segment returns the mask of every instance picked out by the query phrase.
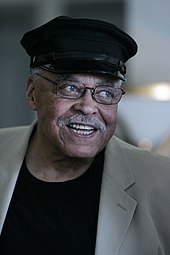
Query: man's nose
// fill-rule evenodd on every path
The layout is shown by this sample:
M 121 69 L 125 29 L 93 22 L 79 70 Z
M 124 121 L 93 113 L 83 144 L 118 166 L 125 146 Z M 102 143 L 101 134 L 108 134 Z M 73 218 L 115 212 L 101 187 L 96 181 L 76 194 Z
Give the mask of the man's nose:
M 73 106 L 74 110 L 82 112 L 84 114 L 96 114 L 97 112 L 98 107 L 97 106 L 98 103 L 93 99 L 92 94 L 91 88 L 86 88 L 86 89 L 83 95 L 75 101 L 75 104 Z

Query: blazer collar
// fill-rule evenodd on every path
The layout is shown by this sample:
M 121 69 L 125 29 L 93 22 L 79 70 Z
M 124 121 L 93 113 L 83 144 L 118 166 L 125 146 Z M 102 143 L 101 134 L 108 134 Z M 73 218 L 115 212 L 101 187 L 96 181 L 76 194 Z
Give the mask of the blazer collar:
M 103 176 L 99 209 L 98 224 L 96 242 L 96 246 L 95 255 L 101 255 L 105 254 L 110 255 L 117 255 L 120 247 L 123 241 L 133 217 L 137 203 L 134 199 L 127 194 L 125 190 L 135 183 L 135 180 L 133 172 L 127 159 L 124 150 L 117 141 L 114 137 L 109 144 L 106 149 L 105 156 L 104 169 Z

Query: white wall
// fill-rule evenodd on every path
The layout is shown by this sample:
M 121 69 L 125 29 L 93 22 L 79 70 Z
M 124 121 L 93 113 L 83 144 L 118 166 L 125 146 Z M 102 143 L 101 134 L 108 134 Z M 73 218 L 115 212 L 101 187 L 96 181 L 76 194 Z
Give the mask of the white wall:
M 170 0 L 128 0 L 128 16 L 127 14 L 128 29 L 137 41 L 139 46 L 139 50 L 137 55 L 131 63 L 130 83 L 135 85 L 142 84 L 146 84 L 151 82 L 168 81 L 170 82 Z
M 138 43 L 139 48 L 138 53 L 130 62 L 128 66 L 129 71 L 127 84 L 135 86 L 145 86 L 150 83 L 165 82 L 170 82 L 170 17 L 169 13 L 170 9 L 170 0 L 128 0 L 127 25 L 127 29 Z M 136 144 L 144 138 L 145 138 L 151 143 L 154 148 L 164 137 L 170 133 L 170 101 L 156 101 L 146 97 L 127 95 L 120 104 L 119 109 L 119 115 L 126 124 L 126 127 L 129 131 L 133 140 Z

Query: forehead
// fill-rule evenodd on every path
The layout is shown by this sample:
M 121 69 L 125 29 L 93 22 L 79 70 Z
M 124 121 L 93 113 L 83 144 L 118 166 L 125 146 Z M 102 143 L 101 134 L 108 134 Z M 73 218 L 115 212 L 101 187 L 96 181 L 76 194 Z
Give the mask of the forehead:
M 112 76 L 113 75 L 103 74 L 88 74 L 79 73 L 75 74 L 63 74 L 57 75 L 58 78 L 66 80 L 70 80 L 80 82 L 93 82 L 98 84 L 99 83 L 114 83 L 121 82 L 121 80 L 116 77 Z

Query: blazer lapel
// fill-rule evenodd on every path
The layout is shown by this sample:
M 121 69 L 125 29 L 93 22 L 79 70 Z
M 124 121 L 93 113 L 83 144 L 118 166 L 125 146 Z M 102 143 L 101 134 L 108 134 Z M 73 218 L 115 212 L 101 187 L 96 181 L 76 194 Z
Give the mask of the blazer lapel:
M 99 209 L 98 224 L 96 242 L 96 246 L 95 255 L 101 255 L 105 254 L 110 255 L 117 255 L 122 242 L 125 237 L 126 233 L 128 229 L 134 214 L 137 202 L 127 194 L 125 190 L 132 185 L 135 181 L 132 171 L 126 158 L 123 156 L 119 156 L 123 154 L 120 146 L 113 137 L 113 140 L 106 149 L 105 158 L 103 178 L 102 182 L 100 202 Z
M 30 127 L 25 127 L 17 129 L 18 128 L 14 129 L 17 131 L 11 131 L 10 135 L 12 138 L 10 143 L 4 143 L 4 145 L 0 151 L 0 205 L 0 234 L 1 232 L 6 215 L 9 205 L 13 192 L 18 176 L 26 151 L 29 139 L 33 129 L 34 125 L 33 123 Z M 6 140 L 10 137 L 5 137 L 5 133 L 4 136 Z

